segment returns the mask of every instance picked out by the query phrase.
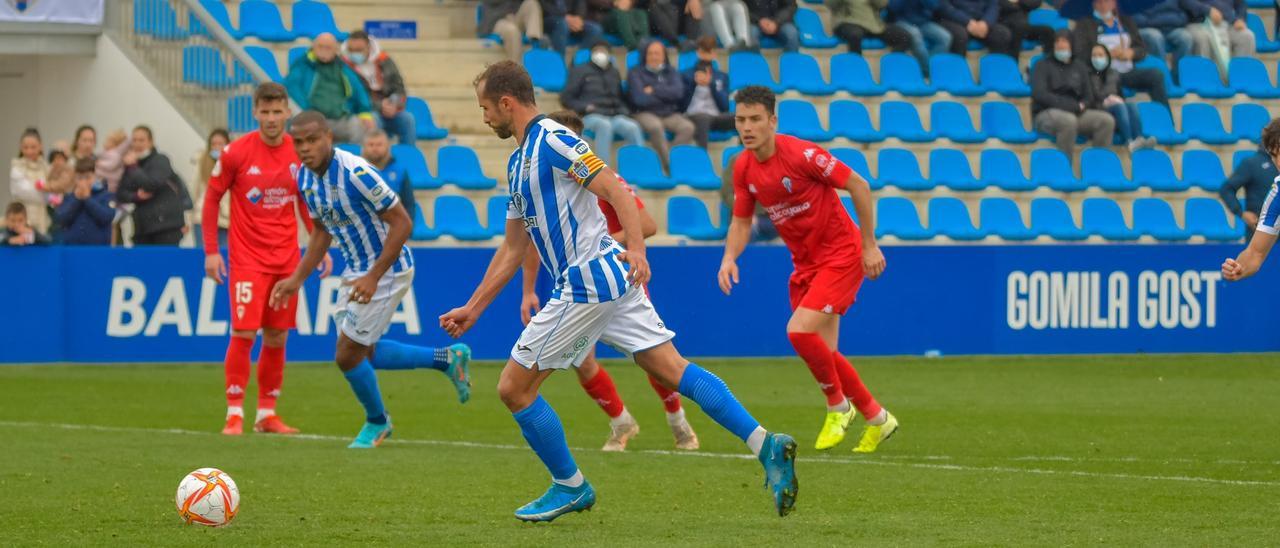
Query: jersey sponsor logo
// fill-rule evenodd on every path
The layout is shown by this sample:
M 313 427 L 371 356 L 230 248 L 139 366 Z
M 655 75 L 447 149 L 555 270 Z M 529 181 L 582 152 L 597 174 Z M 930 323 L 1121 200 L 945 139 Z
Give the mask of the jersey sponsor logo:
M 375 197 L 381 196 L 384 192 L 385 186 L 380 184 L 376 186 L 371 189 L 371 195 Z
M 826 167 L 823 172 L 823 176 L 826 177 L 830 176 L 836 167 L 837 163 L 833 161 L 833 162 L 828 163 Z
M 788 193 L 791 193 L 793 190 L 793 185 L 792 180 L 788 177 L 783 177 L 781 183 Z
M 522 216 L 525 216 L 527 205 L 524 196 L 520 193 L 516 193 L 511 196 L 511 202 L 517 213 Z
M 580 155 L 585 154 L 589 151 L 589 146 L 584 142 L 579 142 L 574 149 L 576 153 Z
M 785 202 L 764 208 L 771 220 L 776 225 L 781 225 L 788 221 L 791 217 L 808 211 L 812 206 L 810 202 L 805 202 L 798 205 L 793 205 L 788 202 Z
M 256 204 L 262 199 L 263 193 L 259 188 L 255 186 L 250 189 L 245 195 L 246 199 L 248 199 L 251 203 Z
M 257 165 L 253 165 L 247 170 L 246 175 L 252 176 L 257 175 L 261 175 L 262 173 L 260 169 Z
M 532 351 L 531 347 L 524 345 L 518 344 L 517 342 L 517 350 L 521 352 L 530 352 Z
M 825 155 L 818 155 L 814 160 L 815 164 L 820 168 L 824 168 L 828 165 L 829 157 Z
M 757 190 L 754 184 L 748 184 L 748 189 L 751 194 L 757 194 Z

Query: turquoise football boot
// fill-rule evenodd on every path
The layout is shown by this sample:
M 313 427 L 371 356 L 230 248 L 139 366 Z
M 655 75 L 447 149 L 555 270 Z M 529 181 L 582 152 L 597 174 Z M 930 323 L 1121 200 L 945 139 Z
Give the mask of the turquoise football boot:
M 370 449 L 376 447 L 392 434 L 392 424 L 389 415 L 387 415 L 385 424 L 377 424 L 366 422 L 354 440 L 348 447 L 356 449 Z
M 470 386 L 469 363 L 471 359 L 471 350 L 468 345 L 459 343 L 448 347 L 449 364 L 444 373 L 449 377 L 457 392 L 460 403 L 466 404 L 470 396 Z
M 572 488 L 554 482 L 544 495 L 516 510 L 515 517 L 525 522 L 549 522 L 564 514 L 590 510 L 596 502 L 596 495 L 590 483 L 585 481 L 580 487 Z
M 798 482 L 794 467 L 797 445 L 790 435 L 778 433 L 768 433 L 758 458 L 764 467 L 766 475 L 765 484 L 773 496 L 776 510 L 780 516 L 786 516 L 793 510 L 798 492 Z

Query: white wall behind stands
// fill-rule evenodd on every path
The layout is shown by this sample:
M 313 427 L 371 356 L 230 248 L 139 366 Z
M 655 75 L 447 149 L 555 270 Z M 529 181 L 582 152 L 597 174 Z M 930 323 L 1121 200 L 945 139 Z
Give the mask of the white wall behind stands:
M 9 200 L 9 169 L 17 150 L 20 133 L 26 126 L 40 129 L 47 149 L 56 140 L 71 140 L 78 125 L 87 124 L 97 127 L 100 147 L 109 132 L 117 128 L 127 131 L 139 124 L 150 126 L 154 133 L 157 149 L 169 156 L 177 173 L 190 185 L 195 175 L 194 155 L 204 148 L 204 136 L 198 134 L 108 37 L 99 35 L 96 56 L 0 56 L 0 152 L 3 183 L 0 194 L 6 204 Z

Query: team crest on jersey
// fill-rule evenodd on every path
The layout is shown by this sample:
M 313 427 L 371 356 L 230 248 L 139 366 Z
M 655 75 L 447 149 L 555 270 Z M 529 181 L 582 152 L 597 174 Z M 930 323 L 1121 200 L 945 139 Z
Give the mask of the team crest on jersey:
M 590 175 L 590 168 L 581 160 L 575 160 L 571 166 L 571 170 L 575 178 L 580 181 L 587 179 Z
M 788 192 L 791 193 L 793 189 L 793 185 L 792 180 L 788 177 L 783 177 L 781 183 Z
M 820 155 L 814 160 L 817 167 L 821 168 L 825 168 L 829 160 L 829 157 L 825 155 Z
M 531 170 L 531 163 L 530 158 L 526 157 L 522 159 L 521 176 L 522 178 L 527 179 Z
M 290 163 L 289 168 L 290 173 L 292 177 L 296 179 L 298 172 L 299 168 L 297 163 Z
M 255 186 L 248 191 L 245 196 L 251 203 L 256 204 L 262 199 L 263 193 L 259 188 Z

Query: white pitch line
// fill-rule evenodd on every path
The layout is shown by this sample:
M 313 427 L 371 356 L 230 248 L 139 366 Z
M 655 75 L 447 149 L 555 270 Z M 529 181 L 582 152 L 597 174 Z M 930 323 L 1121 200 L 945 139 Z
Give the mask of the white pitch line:
M 967 472 L 1020 473 L 1038 475 L 1056 475 L 1077 477 L 1180 482 L 1246 486 L 1280 487 L 1280 481 L 1254 480 L 1235 480 L 1193 476 L 1168 476 L 996 466 L 979 466 L 906 461 L 910 456 L 899 456 L 891 460 L 876 458 L 853 459 L 817 456 L 797 458 L 798 462 L 882 466 Z M 123 432 L 204 436 L 220 436 L 220 433 L 172 428 L 153 428 L 16 421 L 0 421 L 0 426 L 27 428 L 48 428 L 110 432 Z M 385 443 L 527 451 L 528 446 L 459 441 L 391 438 Z M 742 460 L 755 460 L 754 456 L 744 453 L 723 453 L 662 450 L 637 450 L 630 453 L 652 455 Z M 274 439 L 295 439 L 347 443 L 348 437 L 313 434 L 297 434 L 289 436 L 275 436 Z M 925 456 L 920 458 L 938 460 L 951 458 L 943 456 Z M 586 448 L 571 448 L 577 452 L 593 451 Z M 1040 457 L 1044 460 L 1054 460 L 1058 457 Z

